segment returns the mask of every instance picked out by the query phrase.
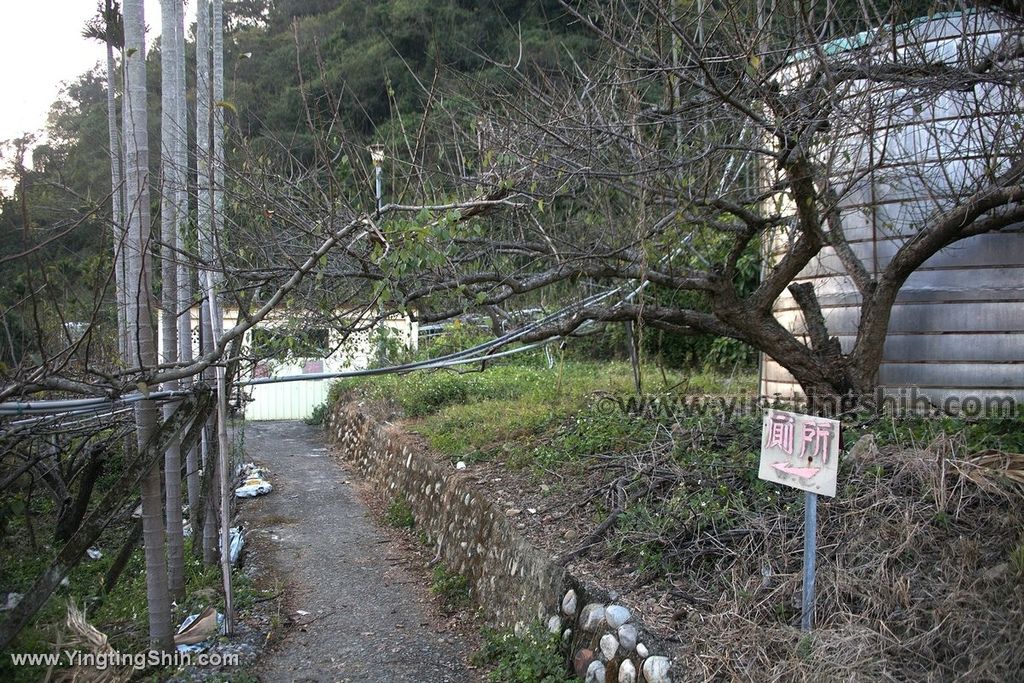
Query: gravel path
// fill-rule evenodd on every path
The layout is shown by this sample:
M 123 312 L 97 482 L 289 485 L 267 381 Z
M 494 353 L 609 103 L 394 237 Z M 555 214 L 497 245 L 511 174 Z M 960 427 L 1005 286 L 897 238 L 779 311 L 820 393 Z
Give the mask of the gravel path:
M 263 682 L 330 682 L 351 681 L 389 683 L 413 681 L 461 683 L 477 680 L 465 663 L 468 647 L 457 634 L 443 629 L 424 587 L 395 557 L 398 553 L 347 482 L 349 476 L 328 453 L 320 429 L 297 422 L 257 422 L 245 424 L 246 458 L 270 467 L 274 492 L 244 504 L 242 514 L 255 561 L 265 565 L 285 583 L 288 618 L 294 622 L 256 667 Z

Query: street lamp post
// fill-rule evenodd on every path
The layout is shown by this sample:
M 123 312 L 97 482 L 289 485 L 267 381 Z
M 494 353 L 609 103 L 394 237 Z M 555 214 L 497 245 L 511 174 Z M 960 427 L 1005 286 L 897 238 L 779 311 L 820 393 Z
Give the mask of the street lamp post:
M 384 159 L 384 147 L 380 144 L 369 145 L 369 149 L 375 169 L 376 191 L 376 209 L 378 213 L 382 210 L 382 166 Z

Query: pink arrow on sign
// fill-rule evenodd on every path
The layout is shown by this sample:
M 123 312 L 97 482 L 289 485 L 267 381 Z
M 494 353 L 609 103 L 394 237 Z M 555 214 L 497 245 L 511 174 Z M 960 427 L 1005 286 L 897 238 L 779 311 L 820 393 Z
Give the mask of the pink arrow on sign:
M 797 467 L 785 462 L 777 462 L 772 464 L 772 467 L 783 473 L 799 477 L 803 479 L 809 479 L 814 477 L 820 470 L 820 468 L 802 467 Z

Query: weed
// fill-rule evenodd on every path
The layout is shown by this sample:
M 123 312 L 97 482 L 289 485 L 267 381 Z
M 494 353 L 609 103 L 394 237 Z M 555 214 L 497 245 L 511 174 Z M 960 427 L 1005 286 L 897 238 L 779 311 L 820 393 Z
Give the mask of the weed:
M 802 637 L 797 644 L 796 651 L 797 656 L 805 660 L 809 659 L 813 653 L 813 642 L 811 634 L 807 634 Z
M 309 416 L 308 416 L 302 420 L 306 425 L 315 426 L 320 426 L 324 423 L 329 405 L 328 402 L 324 401 L 314 406 Z
M 390 504 L 385 515 L 385 520 L 388 525 L 397 528 L 412 528 L 415 524 L 415 518 L 410 504 L 405 496 L 398 496 Z
M 472 657 L 472 661 L 476 666 L 493 667 L 487 679 L 493 683 L 567 683 L 577 680 L 570 674 L 565 653 L 561 651 L 559 634 L 549 632 L 539 623 L 534 623 L 520 635 L 507 631 L 485 630 L 484 644 Z
M 9 647 L 10 652 L 42 653 L 52 652 L 57 632 L 62 629 L 68 600 L 88 607 L 87 618 L 99 631 L 110 634 L 110 645 L 122 652 L 141 652 L 147 649 L 148 620 L 143 549 L 139 548 L 132 554 L 115 590 L 108 593 L 104 592 L 103 579 L 116 553 L 107 551 L 100 560 L 84 560 L 68 575 L 68 585 L 58 589 L 36 616 L 33 622 L 19 633 Z M 174 615 L 177 624 L 186 614 L 198 611 L 211 602 L 202 595 L 213 595 L 216 608 L 223 610 L 220 588 L 221 580 L 219 566 L 207 567 L 190 552 L 191 539 L 186 539 L 185 558 L 186 597 Z M 41 548 L 37 553 L 26 552 L 0 555 L 0 585 L 10 586 L 15 590 L 22 590 L 48 562 L 47 550 Z M 40 667 L 13 667 L 10 658 L 5 655 L 0 660 L 0 680 L 16 683 L 43 680 L 46 671 Z M 240 572 L 235 574 L 236 605 L 244 607 L 257 596 L 250 579 Z M 112 533 L 101 545 L 106 548 L 116 548 L 121 537 Z M 9 536 L 3 540 L 9 543 L 15 540 Z
M 440 598 L 443 611 L 447 613 L 452 613 L 470 605 L 471 601 L 470 591 L 468 578 L 440 564 L 433 569 L 432 592 Z

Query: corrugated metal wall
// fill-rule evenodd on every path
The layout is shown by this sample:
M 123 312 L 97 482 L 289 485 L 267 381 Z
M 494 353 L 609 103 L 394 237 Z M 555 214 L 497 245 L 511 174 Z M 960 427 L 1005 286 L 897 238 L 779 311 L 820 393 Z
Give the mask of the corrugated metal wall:
M 284 383 L 256 385 L 249 388 L 251 401 L 245 405 L 245 419 L 254 421 L 273 420 L 290 420 L 305 419 L 311 415 L 315 407 L 326 400 L 332 380 L 309 380 Z
M 248 400 L 245 405 L 245 419 L 255 421 L 304 419 L 310 416 L 316 406 L 326 401 L 330 386 L 336 380 L 303 380 L 301 381 L 254 385 L 245 389 Z M 337 347 L 331 355 L 323 359 L 304 359 L 273 363 L 270 367 L 270 375 L 277 377 L 292 376 L 316 372 L 334 372 L 359 369 L 365 369 L 376 356 L 377 350 L 368 331 L 362 331 L 351 336 L 346 344 Z M 396 340 L 407 347 L 416 350 L 418 343 L 418 323 L 407 319 L 392 318 L 381 321 L 380 326 L 388 328 Z M 331 332 L 331 346 L 342 343 L 336 333 Z M 270 320 L 263 326 L 272 329 L 275 321 Z
M 972 89 L 927 94 L 854 81 L 831 119 L 830 139 L 820 149 L 838 191 L 843 230 L 854 252 L 870 273 L 883 268 L 919 225 L 984 175 L 1007 164 L 1007 154 L 998 144 L 1018 145 L 1024 128 L 1024 93 L 1009 85 L 979 84 Z M 1012 396 L 1024 402 L 1024 234 L 1018 230 L 969 238 L 934 256 L 906 281 L 893 311 L 878 383 L 889 388 L 916 387 L 935 401 L 950 396 Z M 942 61 L 951 65 L 974 63 L 1002 40 L 1003 28 L 992 14 L 967 14 L 922 21 L 908 29 L 891 59 Z M 860 297 L 833 249 L 829 247 L 796 278 L 814 283 L 831 334 L 839 336 L 845 352 L 851 349 L 858 326 Z M 788 397 L 800 391 L 790 375 L 767 356 L 762 361 L 762 393 Z M 804 334 L 803 316 L 788 291 L 775 303 L 776 318 L 797 335 Z M 780 235 L 773 246 L 773 257 L 785 252 L 788 236 Z M 789 77 L 800 78 L 800 64 L 795 64 Z

